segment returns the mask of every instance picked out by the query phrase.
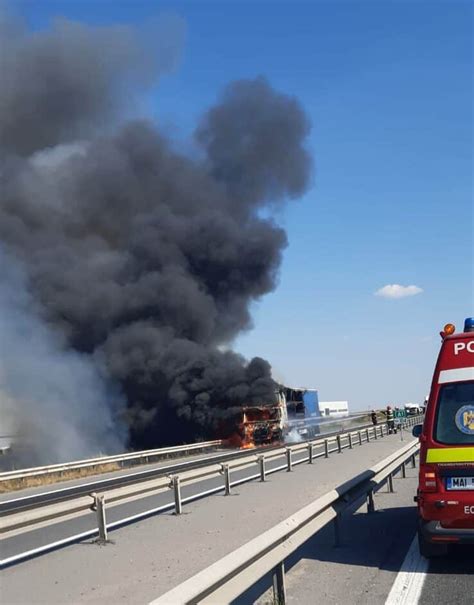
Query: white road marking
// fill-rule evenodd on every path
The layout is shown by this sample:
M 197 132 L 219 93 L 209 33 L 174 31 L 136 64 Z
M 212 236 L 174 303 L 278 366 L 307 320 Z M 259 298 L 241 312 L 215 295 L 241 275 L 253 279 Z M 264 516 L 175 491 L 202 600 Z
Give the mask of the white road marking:
M 417 536 L 415 535 L 398 574 L 386 601 L 384 605 L 416 605 L 420 597 L 425 580 L 428 567 L 428 561 L 420 555 L 418 547 Z

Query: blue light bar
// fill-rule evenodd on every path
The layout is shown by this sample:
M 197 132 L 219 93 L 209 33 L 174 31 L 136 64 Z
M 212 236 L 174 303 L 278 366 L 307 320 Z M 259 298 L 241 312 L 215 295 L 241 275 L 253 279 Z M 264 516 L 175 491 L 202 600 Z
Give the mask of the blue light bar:
M 464 328 L 464 332 L 474 332 L 474 319 L 472 316 L 471 318 L 467 318 L 465 319 Z

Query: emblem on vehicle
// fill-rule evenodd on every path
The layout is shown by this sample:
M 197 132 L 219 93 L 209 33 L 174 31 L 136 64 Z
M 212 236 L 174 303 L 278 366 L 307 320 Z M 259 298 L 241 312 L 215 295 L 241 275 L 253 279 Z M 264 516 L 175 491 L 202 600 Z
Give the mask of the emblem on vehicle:
M 465 405 L 460 408 L 457 412 L 455 418 L 456 425 L 459 430 L 465 434 L 474 435 L 474 405 Z

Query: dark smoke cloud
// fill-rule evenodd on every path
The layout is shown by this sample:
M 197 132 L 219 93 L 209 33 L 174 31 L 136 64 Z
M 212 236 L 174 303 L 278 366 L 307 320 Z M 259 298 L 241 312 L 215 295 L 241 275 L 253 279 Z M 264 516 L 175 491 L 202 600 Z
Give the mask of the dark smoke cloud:
M 155 81 L 157 76 L 173 67 L 177 59 L 183 35 L 183 27 L 179 20 L 170 18 L 159 24 L 152 43 L 150 35 L 145 41 L 135 30 L 123 26 L 93 27 L 63 19 L 56 20 L 50 31 L 27 32 L 21 23 L 0 16 L 0 65 L 1 83 L 0 106 L 0 147 L 21 154 L 26 154 L 89 134 L 113 121 L 122 110 L 129 108 L 132 99 L 141 90 Z
M 197 131 L 197 138 L 206 150 L 214 177 L 225 185 L 226 189 L 243 204 L 253 205 L 278 201 L 285 198 L 301 196 L 307 188 L 311 160 L 301 143 L 309 133 L 310 128 L 308 120 L 296 99 L 278 93 L 270 87 L 264 78 L 258 78 L 252 81 L 238 81 L 229 85 L 222 96 L 222 102 L 208 111 Z
M 13 86 L 0 92 L 0 131 L 4 150 L 0 208 L 0 240 L 27 266 L 31 288 L 51 324 L 61 331 L 72 349 L 93 357 L 120 386 L 128 401 L 127 415 L 132 446 L 146 446 L 212 435 L 236 407 L 245 403 L 268 403 L 274 399 L 274 387 L 269 363 L 257 357 L 249 362 L 226 348 L 240 331 L 251 328 L 250 304 L 275 288 L 286 237 L 284 231 L 260 212 L 264 206 L 303 194 L 308 185 L 311 163 L 304 145 L 310 124 L 296 100 L 275 91 L 264 78 L 235 82 L 225 90 L 217 105 L 206 113 L 195 131 L 202 153 L 198 159 L 177 154 L 171 145 L 149 121 L 135 121 L 91 138 L 90 133 L 112 100 L 120 107 L 132 65 L 140 51 L 123 28 L 94 30 L 87 46 L 87 66 L 111 45 L 110 54 L 86 77 L 74 78 L 73 92 L 88 103 L 74 103 L 55 120 L 52 109 L 71 87 L 70 67 L 82 59 L 84 26 L 64 23 L 41 35 L 41 49 L 54 47 L 69 65 L 54 72 L 54 87 L 45 89 L 28 81 L 33 50 L 38 44 L 35 36 L 23 34 L 8 42 L 27 62 L 3 61 Z M 25 94 L 27 107 L 39 107 L 41 116 L 31 117 L 27 130 L 14 116 L 9 123 L 5 111 Z M 38 83 L 50 74 L 50 62 L 37 59 L 33 63 Z M 58 27 L 66 27 L 77 35 L 58 36 Z M 51 132 L 42 122 L 53 123 Z M 91 91 L 90 78 L 98 85 Z

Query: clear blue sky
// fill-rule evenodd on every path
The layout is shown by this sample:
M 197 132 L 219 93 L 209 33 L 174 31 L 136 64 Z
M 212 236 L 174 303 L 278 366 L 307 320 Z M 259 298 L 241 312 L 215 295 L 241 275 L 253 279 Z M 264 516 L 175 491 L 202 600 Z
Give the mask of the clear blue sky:
M 348 399 L 353 409 L 393 402 L 420 401 L 426 395 L 439 344 L 438 330 L 449 320 L 460 326 L 464 317 L 473 314 L 473 192 L 472 55 L 473 3 L 454 0 L 433 2 L 411 1 L 259 1 L 172 2 L 128 0 L 34 2 L 29 0 L 8 3 L 35 28 L 46 27 L 51 17 L 60 15 L 94 24 L 132 23 L 138 26 L 163 11 L 179 14 L 186 23 L 187 33 L 182 62 L 176 72 L 163 80 L 145 106 L 154 119 L 183 139 L 192 129 L 196 119 L 229 80 L 264 74 L 277 89 L 296 95 L 312 118 L 313 130 L 310 145 L 316 164 L 314 186 L 304 199 L 291 203 L 278 218 L 288 232 L 289 246 L 285 254 L 278 289 L 254 307 L 254 329 L 237 340 L 236 348 L 247 356 L 260 355 L 270 360 L 277 376 L 288 384 L 317 387 L 323 400 Z M 374 297 L 374 292 L 388 284 L 415 285 L 424 292 L 402 298 Z

